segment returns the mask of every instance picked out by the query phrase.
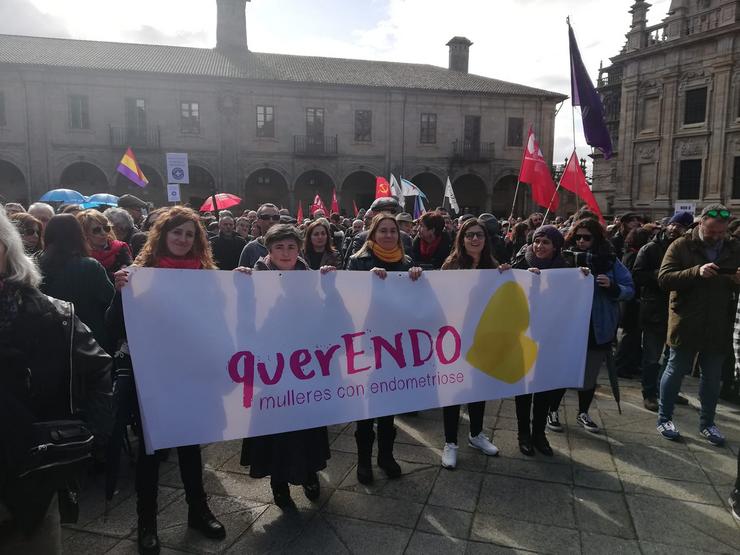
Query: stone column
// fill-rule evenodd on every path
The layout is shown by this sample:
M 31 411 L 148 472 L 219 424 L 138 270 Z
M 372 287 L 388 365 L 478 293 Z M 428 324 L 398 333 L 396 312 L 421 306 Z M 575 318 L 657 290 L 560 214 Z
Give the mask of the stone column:
M 220 183 L 217 182 L 216 187 L 221 192 L 238 192 L 242 189 L 239 180 L 238 160 L 239 142 L 238 124 L 239 108 L 239 97 L 234 93 L 229 91 L 221 94 L 218 103 L 220 115 Z
M 714 66 L 714 80 L 711 87 L 712 99 L 708 113 L 708 128 L 711 130 L 706 161 L 706 176 L 704 180 L 704 201 L 709 202 L 721 202 L 725 191 L 725 159 L 726 145 L 724 129 L 726 124 L 728 111 L 732 103 L 730 99 L 732 60 L 725 60 Z
M 660 121 L 660 127 L 662 140 L 659 148 L 656 189 L 656 201 L 661 204 L 670 205 L 671 199 L 671 189 L 674 184 L 672 177 L 673 155 L 673 143 L 671 139 L 675 133 L 676 112 L 678 108 L 678 74 L 674 72 L 665 76 L 663 80 L 662 101 L 662 107 Z
M 632 208 L 632 195 L 634 174 L 632 170 L 633 166 L 635 129 L 636 116 L 638 104 L 638 78 L 631 78 L 623 82 L 620 120 L 626 124 L 620 130 L 619 158 L 621 162 L 618 168 L 615 189 L 614 210 L 623 211 Z

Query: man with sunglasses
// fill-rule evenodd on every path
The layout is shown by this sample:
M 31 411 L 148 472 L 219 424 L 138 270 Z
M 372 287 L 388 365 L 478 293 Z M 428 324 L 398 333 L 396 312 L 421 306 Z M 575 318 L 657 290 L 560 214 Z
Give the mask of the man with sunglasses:
M 281 218 L 278 207 L 271 203 L 265 203 L 260 206 L 257 211 L 257 218 L 253 226 L 253 233 L 258 232 L 259 236 L 244 247 L 239 258 L 238 266 L 242 266 L 252 268 L 259 258 L 267 255 L 268 251 L 264 243 L 263 237 L 272 225 L 279 223 Z
M 731 348 L 733 315 L 735 311 L 734 297 L 740 283 L 740 243 L 727 234 L 730 211 L 722 204 L 710 204 L 702 210 L 700 224 L 688 234 L 676 240 L 668 247 L 658 275 L 658 282 L 661 288 L 670 292 L 667 342 L 670 348 L 669 360 L 660 384 L 660 398 L 657 430 L 665 439 L 676 440 L 681 436 L 672 421 L 674 406 L 684 375 L 690 372 L 697 354 L 701 370 L 700 393 L 701 406 L 699 428 L 701 435 L 713 445 L 720 446 L 726 441 L 714 422 L 723 363 Z

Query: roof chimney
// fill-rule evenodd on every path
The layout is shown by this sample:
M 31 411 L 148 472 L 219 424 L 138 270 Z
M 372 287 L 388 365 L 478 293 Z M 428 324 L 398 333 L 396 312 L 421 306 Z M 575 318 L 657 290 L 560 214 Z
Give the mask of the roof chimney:
M 468 73 L 469 52 L 469 48 L 473 43 L 465 37 L 455 36 L 446 44 L 449 48 L 449 69 L 466 73 Z
M 247 38 L 245 8 L 247 0 L 216 0 L 217 6 L 217 43 L 216 48 L 220 50 L 234 50 L 247 49 Z

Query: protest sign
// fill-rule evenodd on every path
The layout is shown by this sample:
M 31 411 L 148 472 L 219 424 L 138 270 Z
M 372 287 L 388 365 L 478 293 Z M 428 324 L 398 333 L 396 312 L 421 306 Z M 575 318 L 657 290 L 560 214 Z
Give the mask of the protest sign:
M 416 283 L 405 274 L 390 273 L 385 281 L 369 272 L 255 272 L 251 277 L 237 272 L 137 268 L 123 292 L 126 326 L 148 450 L 283 432 L 431 408 L 582 385 L 594 280 L 573 269 L 543 271 L 539 276 L 526 271 L 474 270 L 425 272 Z

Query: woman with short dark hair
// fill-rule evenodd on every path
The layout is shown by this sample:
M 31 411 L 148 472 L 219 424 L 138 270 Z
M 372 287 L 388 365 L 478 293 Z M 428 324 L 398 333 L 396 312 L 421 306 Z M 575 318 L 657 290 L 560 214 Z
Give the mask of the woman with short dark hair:
M 414 239 L 412 245 L 412 257 L 417 265 L 431 269 L 440 269 L 442 265 L 450 254 L 451 248 L 451 241 L 449 236 L 445 230 L 445 220 L 443 215 L 438 212 L 426 212 L 419 218 L 418 227 L 418 233 Z

